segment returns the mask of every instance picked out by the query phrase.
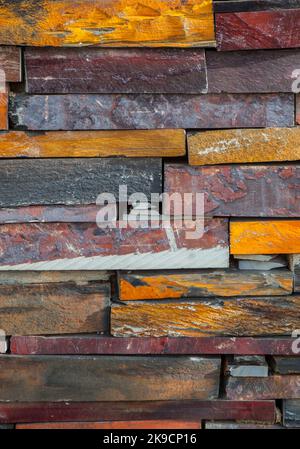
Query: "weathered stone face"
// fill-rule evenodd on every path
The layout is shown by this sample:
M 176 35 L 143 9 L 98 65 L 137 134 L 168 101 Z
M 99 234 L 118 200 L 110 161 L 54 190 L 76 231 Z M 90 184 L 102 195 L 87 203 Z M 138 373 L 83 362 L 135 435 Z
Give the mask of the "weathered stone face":
M 188 146 L 189 164 L 194 165 L 207 165 L 220 164 L 243 163 L 248 163 L 286 161 L 296 161 L 300 159 L 300 128 L 274 128 L 270 129 L 255 129 L 229 130 L 207 131 L 193 134 L 193 133 L 188 134 Z

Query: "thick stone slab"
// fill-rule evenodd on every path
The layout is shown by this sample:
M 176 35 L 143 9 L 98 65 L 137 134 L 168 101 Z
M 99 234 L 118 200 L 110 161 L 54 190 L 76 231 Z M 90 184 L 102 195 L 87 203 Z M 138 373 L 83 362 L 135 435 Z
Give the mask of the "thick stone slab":
M 229 338 L 225 337 L 193 337 L 171 338 L 167 337 L 159 338 L 144 337 L 132 338 L 119 338 L 99 336 L 56 336 L 52 337 L 34 336 L 17 336 L 10 339 L 10 351 L 14 354 L 29 355 L 44 354 L 65 355 L 87 354 L 116 355 L 200 355 L 204 354 L 213 355 L 235 354 L 238 355 L 294 355 L 293 348 L 294 339 L 286 337 L 257 338 L 245 337 L 233 337 Z
M 22 80 L 21 61 L 21 52 L 20 48 L 12 46 L 0 46 L 0 72 L 3 71 L 5 76 L 5 82 L 19 82 Z
M 78 0 L 74 2 L 70 0 L 55 1 L 47 0 L 38 3 L 34 0 L 25 0 L 20 10 L 20 5 L 13 0 L 6 0 L 1 2 L 1 17 L 0 44 L 9 45 L 48 46 L 72 46 L 93 45 L 119 47 L 124 46 L 150 46 L 154 47 L 167 46 L 201 46 L 214 45 L 214 26 L 212 6 L 212 0 L 190 0 L 187 4 L 186 0 L 150 0 L 139 2 L 132 0 L 106 0 L 105 2 L 97 0 Z
M 18 285 L 0 285 L 0 328 L 8 335 L 53 334 L 65 334 L 91 332 L 108 332 L 110 296 L 110 285 L 91 281 L 84 283 L 54 283 Z
M 94 270 L 160 269 L 203 268 L 225 268 L 229 266 L 228 223 L 226 219 L 213 219 L 206 221 L 204 235 L 200 238 L 190 238 L 190 233 L 197 231 L 197 226 L 194 221 L 186 223 L 184 228 L 181 223 L 175 222 L 174 227 L 166 228 L 161 226 L 147 227 L 134 229 L 124 223 L 126 227 L 122 229 L 123 223 L 117 223 L 114 229 L 100 228 L 95 224 L 73 223 L 37 223 L 0 225 L 0 271 L 15 270 L 27 271 Z
M 220 367 L 220 358 L 190 357 L 171 358 L 151 357 L 117 356 L 109 357 L 74 356 L 70 357 L 54 356 L 0 356 L 0 362 L 2 381 L 0 388 L 0 401 L 13 402 L 19 401 L 28 402 L 55 402 L 106 401 L 111 402 L 124 401 L 183 400 L 196 399 L 201 400 L 216 399 L 218 395 Z M 34 381 L 32 377 L 34 372 Z
M 300 165 L 280 165 L 276 164 L 262 165 L 233 165 L 194 167 L 181 164 L 165 164 L 164 169 L 165 180 L 163 189 L 170 194 L 177 193 L 183 194 L 188 193 L 204 193 L 204 215 L 242 217 L 300 217 L 300 198 L 299 193 Z M 185 207 L 193 206 L 193 210 L 196 211 L 196 195 L 185 198 Z M 254 254 L 269 254 L 261 249 Z M 238 254 L 245 254 L 243 251 Z M 254 249 L 249 254 L 254 253 Z
M 10 118 L 13 128 L 20 130 L 36 130 L 40 131 L 63 130 L 110 130 L 174 128 L 192 129 L 206 128 L 204 129 L 263 127 L 285 127 L 294 126 L 294 96 L 290 94 L 252 94 L 194 95 L 156 94 L 116 95 L 118 94 L 104 95 L 99 94 L 91 95 L 36 95 L 16 94 L 11 96 L 10 111 Z
M 244 50 L 259 49 L 296 48 L 300 46 L 300 35 L 299 31 L 300 13 L 300 8 L 295 9 L 289 9 L 262 11 L 238 12 L 230 13 L 219 13 L 215 14 L 216 31 L 217 46 L 219 50 Z
M 295 294 L 294 296 L 278 297 L 216 299 L 176 301 L 162 301 L 127 302 L 123 305 L 112 304 L 111 315 L 111 332 L 114 337 L 161 337 L 166 336 L 170 337 L 229 336 L 278 336 L 289 335 L 299 326 L 300 296 Z
M 197 420 L 206 419 L 223 419 L 258 421 L 268 422 L 272 423 L 275 419 L 275 401 L 262 401 L 248 402 L 216 400 L 210 401 L 189 400 L 171 401 L 156 401 L 140 402 L 110 402 L 108 407 L 106 402 L 80 402 L 24 403 L 0 403 L 0 422 L 5 423 L 24 423 L 58 421 L 67 421 L 69 422 L 84 421 L 88 422 L 96 420 L 110 421 L 111 420 L 140 420 L 141 414 L 146 419 L 150 420 L 175 419 L 180 419 L 184 416 L 185 419 Z
M 128 301 L 133 300 L 195 298 L 221 296 L 221 297 L 244 296 L 261 296 L 289 294 L 293 293 L 293 274 L 288 270 L 280 270 L 273 272 L 241 271 L 233 270 L 219 270 L 217 271 L 207 270 L 192 272 L 142 272 L 132 272 L 128 273 L 124 272 L 119 272 L 119 296 L 120 300 Z
M 188 135 L 188 152 L 190 165 L 209 165 L 220 164 L 243 163 L 294 161 L 300 160 L 300 128 L 271 128 L 269 129 L 249 129 L 229 130 L 207 131 Z
M 201 49 L 118 49 L 82 48 L 78 49 L 66 48 L 32 48 L 25 50 L 26 76 L 26 92 L 37 94 L 101 93 L 105 94 L 116 93 L 169 93 L 198 94 L 207 92 L 207 82 L 205 52 Z
M 185 130 L 153 130 L 113 131 L 106 131 L 46 132 L 34 133 L 18 131 L 11 131 L 7 133 L 0 133 L 0 157 L 10 158 L 23 157 L 37 158 L 96 157 L 124 156 L 127 157 L 163 157 L 184 156 L 186 152 L 185 145 Z
M 249 221 L 230 221 L 230 248 L 231 254 L 279 254 L 296 254 L 300 252 L 300 220 L 283 220 Z
M 298 356 L 291 357 L 279 356 L 274 356 L 270 359 L 270 363 L 274 373 L 279 374 L 300 374 L 300 350 Z
M 162 163 L 160 159 L 131 159 L 113 158 L 109 159 L 93 158 L 71 158 L 67 159 L 12 160 L 0 160 L 0 172 L 1 176 L 0 193 L 0 207 L 7 207 L 42 205 L 72 205 L 95 204 L 99 194 L 106 192 L 113 194 L 118 202 L 120 185 L 127 185 L 128 194 L 142 192 L 150 199 L 151 193 L 160 193 L 162 188 Z
M 271 399 L 300 399 L 300 376 L 296 375 L 275 375 L 273 376 L 257 378 L 253 377 L 243 378 L 239 378 L 229 377 L 227 381 L 226 390 L 226 398 L 233 400 L 254 400 L 258 397 L 260 400 Z
M 293 83 L 295 80 L 295 68 L 300 67 L 300 50 L 281 50 L 269 51 L 259 50 L 257 51 L 246 51 L 226 52 L 222 53 L 214 51 L 207 51 L 206 53 L 208 76 L 208 92 L 213 93 L 220 93 L 224 92 L 235 93 L 251 93 L 293 92 Z

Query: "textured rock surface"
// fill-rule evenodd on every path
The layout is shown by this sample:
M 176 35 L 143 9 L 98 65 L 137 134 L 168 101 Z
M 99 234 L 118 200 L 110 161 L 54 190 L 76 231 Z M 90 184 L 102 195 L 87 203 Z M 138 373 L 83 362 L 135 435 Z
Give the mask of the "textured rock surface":
M 270 363 L 274 373 L 279 374 L 300 374 L 300 356 L 295 355 L 294 357 L 289 357 L 281 356 L 272 357 Z
M 273 128 L 269 129 L 249 129 L 229 130 L 207 131 L 193 134 L 193 133 L 188 134 L 188 152 L 190 165 L 200 165 L 238 163 L 270 162 L 283 161 L 295 161 L 300 160 L 300 128 Z
M 298 95 L 300 94 L 296 95 L 296 122 L 299 126 L 300 124 L 300 95 Z M 300 92 L 300 80 L 298 86 Z
M 1 178 L 0 191 L 0 207 L 9 207 L 39 205 L 72 205 L 95 204 L 98 195 L 107 192 L 115 196 L 115 202 L 119 200 L 119 185 L 127 185 L 128 194 L 139 192 L 143 193 L 150 199 L 151 193 L 160 193 L 162 186 L 162 163 L 160 159 L 115 159 L 87 158 L 83 159 L 77 158 L 63 159 L 19 160 L 0 160 L 0 174 Z
M 199 94 L 207 91 L 206 63 L 204 50 L 196 49 L 116 49 L 84 48 L 78 49 L 33 48 L 25 50 L 26 75 L 26 92 L 38 94 L 63 93 L 102 93 L 106 94 L 113 93 L 172 93 Z
M 229 92 L 236 93 L 250 93 L 259 92 L 263 93 L 274 92 L 292 92 L 294 78 L 294 72 L 296 68 L 300 67 L 300 50 L 285 50 L 263 51 L 246 51 L 226 52 L 222 53 L 214 51 L 207 51 L 206 53 L 208 76 L 208 92 L 213 93 Z
M 300 296 L 250 298 L 214 299 L 200 300 L 156 302 L 152 301 L 146 302 L 128 302 L 123 305 L 113 305 L 111 315 L 111 334 L 119 337 L 144 337 L 148 336 L 155 337 L 169 336 L 176 337 L 188 336 L 192 337 L 199 336 L 251 336 L 288 335 L 299 326 Z
M 50 158 L 59 157 L 105 157 L 114 156 L 137 157 L 164 157 L 181 156 L 185 155 L 185 130 L 156 130 L 108 131 L 46 132 L 42 132 L 37 134 L 28 132 L 14 131 L 0 133 L 0 157 L 35 157 L 39 158 L 44 157 Z
M 190 337 L 172 338 L 166 337 L 158 338 L 145 337 L 131 338 L 129 337 L 119 338 L 100 336 L 82 336 L 19 336 L 11 338 L 10 350 L 12 354 L 28 355 L 38 354 L 43 355 L 47 354 L 60 355 L 88 354 L 111 355 L 115 354 L 122 355 L 163 355 L 206 354 L 210 355 L 231 354 L 243 355 L 248 354 L 251 356 L 259 354 L 266 355 L 294 355 L 292 349 L 293 338 L 283 337 L 260 338 L 242 337 Z
M 115 229 L 100 228 L 95 224 L 73 223 L 41 223 L 0 225 L 0 271 L 19 270 L 25 271 L 32 270 L 40 271 L 79 270 L 161 269 L 190 268 L 226 268 L 229 264 L 228 223 L 226 219 L 206 220 L 204 233 L 201 238 L 189 238 L 189 233 L 197 230 L 195 223 L 186 223 L 186 227 L 182 227 L 182 223 L 176 223 L 168 229 L 157 227 L 131 228 L 125 223 L 126 227 L 122 229 L 123 223 L 117 223 Z
M 20 82 L 22 77 L 21 66 L 21 52 L 19 48 L 11 46 L 5 46 L 7 47 L 2 46 L 0 49 L 0 71 L 4 72 L 6 82 Z
M 31 95 L 18 94 L 11 97 L 10 112 L 10 119 L 15 129 L 42 130 L 62 130 L 141 129 L 170 128 L 225 128 L 294 126 L 294 96 L 290 94 L 263 94 L 183 95 L 140 94 L 132 95 L 96 95 Z
M 171 194 L 176 192 L 182 194 L 189 192 L 195 194 L 185 198 L 185 207 L 193 206 L 193 210 L 196 210 L 196 193 L 204 193 L 204 211 L 206 215 L 241 217 L 300 217 L 300 198 L 299 193 L 300 165 L 280 165 L 276 164 L 262 165 L 231 165 L 200 167 L 193 167 L 181 164 L 165 164 L 164 169 L 165 177 L 164 190 Z M 253 254 L 268 254 L 261 249 Z M 238 254 L 248 254 L 244 252 Z M 287 251 L 279 251 L 285 253 Z
M 83 45 L 122 46 L 187 46 L 210 45 L 214 44 L 214 25 L 211 0 L 177 0 L 143 0 L 139 2 L 132 0 L 106 0 L 105 2 L 96 0 L 79 0 L 75 2 L 71 0 L 52 1 L 48 0 L 22 0 L 22 9 L 16 0 L 1 1 L 0 8 L 1 17 L 0 26 L 0 44 L 11 45 L 46 46 L 79 46 Z
M 274 422 L 275 416 L 275 401 L 242 401 L 244 402 L 222 400 L 204 401 L 195 400 L 169 401 L 159 401 L 142 401 L 136 402 L 130 401 L 114 402 L 110 402 L 108 407 L 106 402 L 79 402 L 25 403 L 27 402 L 15 403 L 0 403 L 0 422 L 5 423 L 21 423 L 59 421 L 91 421 L 103 419 L 104 420 L 140 420 L 141 414 L 147 419 L 182 419 L 183 415 L 186 419 L 194 419 L 198 420 L 205 419 L 231 419 L 270 422 Z
M 232 254 L 256 254 L 260 253 L 265 254 L 276 254 L 280 253 L 285 254 L 294 254 L 300 252 L 300 220 L 269 220 L 265 221 L 232 221 L 230 224 L 230 250 Z
M 230 377 L 227 382 L 226 391 L 226 398 L 233 400 L 255 400 L 256 398 L 263 399 L 283 399 L 287 398 L 294 399 L 300 399 L 300 376 L 296 375 L 275 375 L 273 376 L 258 378 L 238 378 Z
M 110 286 L 99 282 L 73 283 L 65 283 L 14 285 L 0 285 L 0 328 L 4 330 L 7 335 L 54 334 L 94 332 L 108 332 L 110 297 Z
M 293 290 L 293 278 L 292 273 L 288 270 L 279 270 L 275 272 L 267 272 L 246 271 L 240 272 L 236 270 L 217 270 L 219 271 L 174 272 L 166 273 L 162 272 L 144 273 L 135 272 L 127 273 L 121 272 L 119 275 L 119 298 L 124 301 L 133 300 L 140 300 L 155 299 L 208 297 L 221 296 L 227 297 L 234 296 L 261 296 L 291 294 Z
M 243 50 L 260 49 L 295 48 L 300 46 L 300 31 L 299 27 L 300 19 L 300 8 L 296 9 L 242 12 L 230 13 L 217 13 L 215 16 L 217 45 L 219 50 Z
M 220 367 L 221 362 L 220 358 L 191 357 L 182 357 L 178 359 L 167 357 L 130 357 L 122 356 L 108 357 L 74 356 L 70 357 L 52 356 L 0 356 L 0 364 L 2 380 L 0 387 L 0 397 L 1 401 L 13 402 L 17 401 L 32 402 L 57 402 L 66 401 L 70 402 L 87 401 L 139 401 L 191 399 L 216 399 L 218 395 Z

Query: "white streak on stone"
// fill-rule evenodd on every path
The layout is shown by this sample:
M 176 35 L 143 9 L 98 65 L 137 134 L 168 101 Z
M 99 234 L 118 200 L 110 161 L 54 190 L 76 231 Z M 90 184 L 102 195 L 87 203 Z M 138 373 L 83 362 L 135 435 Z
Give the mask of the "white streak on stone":
M 28 270 L 35 271 L 98 270 L 130 270 L 169 269 L 198 268 L 225 268 L 229 267 L 229 248 L 218 247 L 207 249 L 192 249 L 182 248 L 175 251 L 169 251 L 121 255 L 100 256 L 86 257 L 80 257 L 69 259 L 58 259 L 51 261 L 46 261 L 13 265 L 4 265 L 0 266 L 0 271 L 24 271 Z

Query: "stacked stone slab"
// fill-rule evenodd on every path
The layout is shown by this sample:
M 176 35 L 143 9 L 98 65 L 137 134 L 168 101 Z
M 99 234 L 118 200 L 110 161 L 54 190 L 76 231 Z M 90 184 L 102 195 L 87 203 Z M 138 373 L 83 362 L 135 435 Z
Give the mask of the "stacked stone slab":
M 300 426 L 300 80 L 300 3 L 296 0 L 257 1 L 165 0 L 110 0 L 22 2 L 1 1 L 0 63 L 0 428 L 35 429 L 192 429 L 295 428 Z M 181 209 L 171 201 L 178 194 L 184 201 L 186 216 L 182 224 Z M 130 201 L 124 206 L 124 189 L 125 185 Z M 196 193 L 201 195 L 201 206 L 198 210 Z M 143 195 L 144 201 L 134 200 L 137 193 Z

